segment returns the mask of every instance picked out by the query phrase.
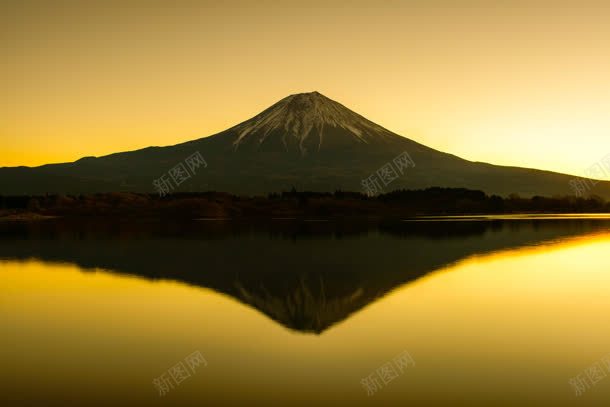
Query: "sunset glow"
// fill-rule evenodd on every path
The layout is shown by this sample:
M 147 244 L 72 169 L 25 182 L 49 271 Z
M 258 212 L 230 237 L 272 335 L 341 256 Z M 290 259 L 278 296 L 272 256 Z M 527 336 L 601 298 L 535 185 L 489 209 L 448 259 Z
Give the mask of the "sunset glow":
M 400 135 L 470 160 L 544 169 L 579 175 L 610 152 L 607 136 L 610 132 L 609 29 L 610 6 L 601 2 L 506 2 L 502 7 L 493 2 L 412 1 L 366 2 L 284 2 L 276 4 L 244 1 L 224 2 L 133 2 L 104 1 L 51 3 L 39 1 L 21 1 L 0 5 L 0 44 L 4 52 L 0 78 L 0 166 L 37 165 L 142 148 L 153 145 L 166 146 L 211 135 L 247 119 L 289 94 L 317 90 Z

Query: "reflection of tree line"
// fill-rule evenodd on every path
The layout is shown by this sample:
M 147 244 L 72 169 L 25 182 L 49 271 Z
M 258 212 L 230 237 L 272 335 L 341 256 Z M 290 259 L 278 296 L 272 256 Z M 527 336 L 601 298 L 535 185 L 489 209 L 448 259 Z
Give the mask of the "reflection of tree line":
M 256 309 L 288 328 L 304 332 L 320 333 L 399 286 L 472 255 L 528 246 L 608 229 L 610 222 L 578 219 L 546 221 L 523 220 L 510 222 L 461 221 L 457 222 L 383 222 L 379 224 L 344 224 L 332 222 L 281 222 L 273 223 L 225 222 L 147 222 L 67 219 L 27 223 L 0 223 L 0 259 L 31 259 L 73 263 L 85 270 L 100 269 L 152 279 L 169 279 L 216 290 Z
M 360 193 L 338 191 L 334 193 L 302 192 L 296 191 L 269 194 L 265 197 L 247 197 L 215 192 L 174 194 L 163 197 L 154 194 L 132 193 L 114 193 L 79 195 L 13 196 L 0 196 L 0 210 L 3 214 L 26 211 L 46 215 L 66 215 L 70 216 L 85 215 L 156 217 L 188 218 L 205 217 L 219 218 L 294 217 L 308 216 L 323 217 L 354 216 L 399 217 L 428 214 L 453 214 L 541 212 L 556 213 L 610 212 L 610 203 L 596 196 L 586 198 L 571 196 L 522 198 L 514 194 L 508 197 L 490 196 L 481 191 L 458 188 L 429 188 L 422 190 L 400 190 L 372 197 Z
M 434 239 L 457 238 L 475 236 L 508 230 L 515 232 L 526 230 L 568 231 L 572 233 L 581 233 L 610 225 L 610 220 L 569 218 L 549 220 L 532 218 L 513 221 L 492 218 L 485 220 L 468 219 L 448 222 L 444 220 L 409 221 L 337 219 L 330 221 L 312 221 L 293 219 L 284 219 L 270 220 L 266 219 L 213 221 L 202 220 L 198 221 L 176 219 L 171 221 L 138 219 L 108 219 L 94 217 L 80 218 L 65 217 L 35 222 L 0 222 L 0 241 L 9 237 L 37 239 L 130 239 L 135 238 L 188 239 L 225 239 L 233 237 L 264 236 L 271 240 L 278 239 L 303 240 L 324 238 L 333 239 L 351 238 L 375 233 L 384 234 L 399 238 L 422 237 Z

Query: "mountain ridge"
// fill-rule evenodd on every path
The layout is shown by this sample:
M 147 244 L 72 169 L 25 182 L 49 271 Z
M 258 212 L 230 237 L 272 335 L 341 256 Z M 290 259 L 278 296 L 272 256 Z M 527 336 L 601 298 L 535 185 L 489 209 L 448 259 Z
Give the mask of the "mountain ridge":
M 212 190 L 240 194 L 264 194 L 292 189 L 318 191 L 350 190 L 363 191 L 363 180 L 390 174 L 396 157 L 406 153 L 412 162 L 399 174 L 395 167 L 391 178 L 384 179 L 379 192 L 387 192 L 397 189 L 419 189 L 437 186 L 474 189 L 505 196 L 515 193 L 525 196 L 563 196 L 573 194 L 569 183 L 577 177 L 549 171 L 469 161 L 454 155 L 439 151 L 397 134 L 369 120 L 341 104 L 315 91 L 289 95 L 251 118 L 216 134 L 170 146 L 145 148 L 97 157 L 85 157 L 70 163 L 48 164 L 37 167 L 0 167 L 0 193 L 7 195 L 57 193 L 128 192 L 155 192 L 153 182 L 177 167 L 194 154 L 200 154 L 207 164 L 168 191 L 193 192 Z M 610 181 L 599 181 L 586 192 L 610 199 Z

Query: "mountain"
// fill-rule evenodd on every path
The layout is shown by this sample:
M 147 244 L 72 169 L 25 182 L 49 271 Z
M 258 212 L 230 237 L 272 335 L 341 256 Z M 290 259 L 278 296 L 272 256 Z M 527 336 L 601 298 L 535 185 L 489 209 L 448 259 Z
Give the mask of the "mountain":
M 322 191 L 346 190 L 363 191 L 363 180 L 368 179 L 375 192 L 387 192 L 397 189 L 415 189 L 433 186 L 470 188 L 505 196 L 515 192 L 523 196 L 573 195 L 570 183 L 575 177 L 553 172 L 468 161 L 453 155 L 438 151 L 396 134 L 384 128 L 317 92 L 289 95 L 252 118 L 215 135 L 168 147 L 152 147 L 100 157 L 86 157 L 72 163 L 52 164 L 33 168 L 17 167 L 0 169 L 0 194 L 11 195 L 53 193 L 83 193 L 125 191 L 140 192 L 155 192 L 153 181 L 164 180 L 167 192 L 216 190 L 241 194 L 259 194 L 292 189 Z M 610 181 L 600 181 L 585 192 L 610 199 Z M 206 162 L 187 159 L 197 153 Z

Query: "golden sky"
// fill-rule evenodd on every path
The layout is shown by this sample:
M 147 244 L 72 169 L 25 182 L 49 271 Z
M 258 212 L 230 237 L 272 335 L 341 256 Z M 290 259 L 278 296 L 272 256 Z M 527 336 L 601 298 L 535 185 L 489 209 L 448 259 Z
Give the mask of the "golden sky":
M 154 145 L 169 145 L 213 134 L 249 118 L 288 94 L 317 90 L 392 131 L 432 147 L 472 160 L 531 167 L 580 174 L 610 152 L 610 3 L 602 1 L 371 1 L 115 1 L 19 1 L 0 3 L 0 167 L 71 161 L 90 155 L 96 156 Z

